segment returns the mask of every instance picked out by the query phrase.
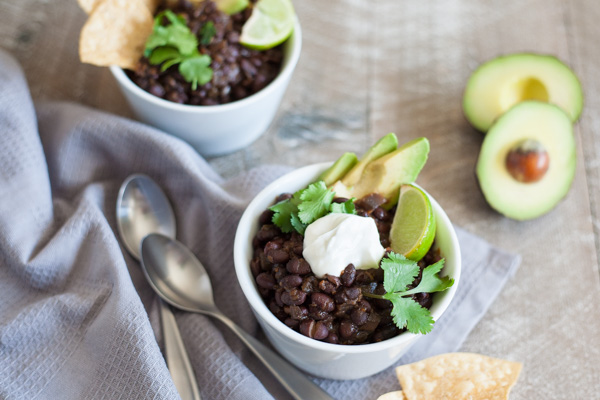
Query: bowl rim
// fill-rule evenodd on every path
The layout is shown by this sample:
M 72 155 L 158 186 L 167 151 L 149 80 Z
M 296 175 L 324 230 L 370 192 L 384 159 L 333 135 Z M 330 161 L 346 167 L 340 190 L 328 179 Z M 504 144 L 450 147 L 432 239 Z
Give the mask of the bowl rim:
M 212 105 L 199 105 L 181 104 L 162 99 L 147 92 L 132 81 L 127 75 L 121 67 L 114 65 L 108 67 L 114 77 L 121 86 L 131 93 L 144 100 L 157 106 L 176 111 L 188 113 L 208 113 L 223 112 L 243 108 L 246 104 L 256 102 L 267 96 L 292 73 L 299 59 L 302 45 L 302 32 L 298 18 L 296 17 L 293 31 L 291 35 L 283 44 L 286 45 L 291 45 L 291 51 L 286 61 L 276 77 L 267 86 L 255 93 L 245 98 L 224 104 Z
M 381 342 L 357 345 L 349 345 L 333 344 L 316 340 L 309 338 L 290 328 L 278 319 L 268 308 L 259 294 L 253 281 L 245 282 L 243 271 L 249 272 L 250 260 L 246 260 L 246 244 L 252 241 L 245 235 L 244 231 L 252 231 L 252 225 L 257 222 L 258 217 L 263 210 L 257 210 L 258 204 L 262 203 L 267 194 L 274 191 L 284 181 L 296 176 L 301 177 L 316 175 L 332 164 L 332 162 L 324 162 L 310 165 L 293 170 L 281 176 L 261 190 L 252 200 L 246 208 L 237 227 L 234 242 L 234 264 L 237 280 L 252 310 L 260 316 L 269 326 L 293 341 L 314 349 L 343 354 L 358 354 L 379 351 L 409 343 L 414 339 L 425 335 L 404 332 L 394 337 Z M 438 306 L 432 316 L 436 322 L 444 313 L 454 297 L 459 283 L 462 269 L 461 251 L 454 228 L 445 212 L 439 204 L 430 194 L 426 192 L 429 197 L 435 212 L 438 226 L 443 225 L 448 227 L 450 246 L 454 250 L 455 260 L 454 285 L 444 292 L 443 301 Z

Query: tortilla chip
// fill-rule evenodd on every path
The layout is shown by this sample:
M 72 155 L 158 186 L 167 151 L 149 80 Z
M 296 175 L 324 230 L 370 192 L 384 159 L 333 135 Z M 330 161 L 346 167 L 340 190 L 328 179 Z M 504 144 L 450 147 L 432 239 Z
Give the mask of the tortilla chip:
M 397 367 L 396 372 L 404 393 L 408 400 L 458 400 L 462 399 L 477 400 L 493 400 L 508 399 L 509 391 L 516 381 L 522 368 L 522 364 L 470 353 L 449 353 L 433 357 L 411 364 Z
M 397 391 L 393 392 L 390 392 L 379 396 L 377 400 L 406 400 L 406 398 L 403 393 L 402 391 Z
M 98 4 L 106 0 L 78 0 L 79 5 L 88 15 L 91 14 Z M 143 0 L 146 6 L 151 13 L 154 14 L 160 0 Z
M 100 66 L 117 65 L 123 68 L 133 68 L 143 53 L 146 41 L 153 29 L 153 17 L 143 0 L 103 0 L 93 11 L 81 32 L 79 47 L 80 58 L 82 62 Z
M 105 0 L 78 0 L 78 3 L 80 7 L 81 8 L 89 15 L 100 2 L 101 2 Z

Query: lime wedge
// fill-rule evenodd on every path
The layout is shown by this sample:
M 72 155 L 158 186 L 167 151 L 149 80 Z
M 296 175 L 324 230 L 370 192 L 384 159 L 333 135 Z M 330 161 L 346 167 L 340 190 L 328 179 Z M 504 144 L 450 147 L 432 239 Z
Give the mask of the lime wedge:
M 282 43 L 290 36 L 293 31 L 295 18 L 295 12 L 291 0 L 259 0 L 254 6 L 252 14 L 243 26 L 240 38 L 240 43 L 247 47 L 258 50 L 265 50 L 276 46 Z
M 247 8 L 249 4 L 249 0 L 214 0 L 215 3 L 218 9 L 229 15 L 235 14 L 242 11 Z
M 394 252 L 402 254 L 409 259 L 419 261 L 428 252 L 432 245 L 435 236 L 436 228 L 436 224 L 431 203 L 427 195 L 420 189 L 412 185 L 401 185 L 397 209 L 390 231 L 390 241 L 391 247 Z

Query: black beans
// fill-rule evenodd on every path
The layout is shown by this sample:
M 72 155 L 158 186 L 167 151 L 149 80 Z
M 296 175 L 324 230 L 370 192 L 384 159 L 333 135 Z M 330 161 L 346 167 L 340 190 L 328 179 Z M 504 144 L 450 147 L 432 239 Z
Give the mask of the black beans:
M 354 334 L 355 335 L 358 330 L 355 324 L 353 323 L 349 320 L 345 320 L 340 323 L 339 329 L 339 333 L 342 338 L 347 339 L 351 338 Z
M 311 271 L 310 265 L 304 259 L 298 258 L 293 258 L 287 263 L 286 267 L 288 271 L 289 272 L 293 274 L 305 275 L 306 274 L 310 273 Z
M 265 289 L 272 289 L 275 287 L 276 283 L 275 279 L 273 277 L 270 273 L 264 272 L 258 275 L 256 279 L 256 283 L 261 287 Z
M 300 305 L 304 303 L 307 297 L 306 293 L 300 290 L 296 289 L 292 289 L 291 291 L 282 293 L 281 298 L 281 300 L 284 304 L 289 305 Z
M 298 275 L 287 275 L 279 282 L 280 286 L 284 288 L 285 289 L 289 289 L 300 286 L 302 284 L 303 278 Z
M 329 332 L 326 326 L 322 321 L 317 322 L 313 320 L 309 319 L 300 323 L 300 333 L 308 337 L 313 338 L 317 340 L 322 340 L 329 336 Z
M 357 270 L 353 264 L 349 264 L 341 272 L 340 276 L 328 275 L 318 278 L 313 274 L 309 264 L 302 256 L 303 246 L 303 236 L 296 232 L 284 233 L 271 223 L 271 212 L 264 212 L 260 219 L 260 228 L 252 242 L 254 250 L 250 268 L 256 280 L 258 289 L 272 313 L 287 326 L 308 337 L 329 343 L 348 345 L 375 342 L 388 339 L 403 332 L 395 326 L 391 313 L 391 301 L 371 298 L 364 294 L 384 294 L 382 269 Z M 381 199 L 375 196 L 362 202 L 370 209 L 357 209 L 364 215 L 374 219 L 379 230 L 381 244 L 389 240 L 389 228 L 396 209 L 386 210 L 377 204 Z M 430 252 L 417 264 L 421 270 L 440 259 L 439 255 Z M 411 297 L 423 307 L 431 307 L 431 295 L 424 293 L 418 293 Z M 421 279 L 421 271 L 411 286 L 415 287 Z M 283 194 L 278 200 L 290 198 L 290 194 Z
M 289 255 L 287 251 L 280 249 L 276 249 L 266 253 L 267 257 L 267 258 L 270 262 L 275 263 L 281 264 L 286 263 L 289 259 Z
M 341 276 L 341 282 L 345 285 L 343 286 L 350 287 L 354 283 L 356 276 L 356 272 L 355 268 L 353 264 L 349 264 L 344 270 Z
M 359 326 L 360 326 L 366 323 L 369 315 L 363 308 L 357 308 L 352 311 L 351 315 L 351 319 L 353 323 Z
M 322 310 L 327 312 L 331 312 L 335 310 L 335 304 L 332 298 L 326 294 L 322 293 L 313 293 L 311 296 L 312 303 Z

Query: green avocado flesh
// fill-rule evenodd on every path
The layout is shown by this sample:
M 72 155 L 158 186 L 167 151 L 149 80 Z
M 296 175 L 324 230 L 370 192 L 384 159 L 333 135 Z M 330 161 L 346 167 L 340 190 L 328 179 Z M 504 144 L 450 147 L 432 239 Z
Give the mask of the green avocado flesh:
M 476 172 L 482 192 L 490 206 L 507 217 L 518 220 L 524 220 L 536 218 L 550 211 L 567 193 L 574 178 L 576 163 L 576 148 L 571 120 L 565 112 L 556 106 L 538 101 L 526 101 L 517 105 L 500 117 L 485 136 L 477 163 Z M 540 142 L 549 155 L 549 168 L 539 181 L 530 183 L 519 182 L 510 174 L 506 167 L 506 158 L 510 150 L 517 144 L 528 139 Z
M 351 187 L 358 182 L 367 164 L 397 149 L 398 141 L 396 135 L 393 133 L 389 133 L 376 142 L 363 156 L 358 163 L 357 162 L 350 171 L 343 176 L 342 182 L 346 187 Z
M 475 128 L 483 132 L 487 131 L 498 117 L 521 101 L 534 100 L 555 104 L 564 110 L 569 116 L 573 123 L 578 119 L 583 106 L 583 97 L 581 85 L 572 70 L 558 59 L 552 56 L 532 54 L 514 54 L 499 57 L 483 64 L 473 72 L 466 86 L 463 99 L 463 109 L 466 117 Z
M 359 179 L 354 186 L 348 187 L 343 184 L 345 178 L 335 183 L 332 187 L 338 197 L 354 197 L 358 199 L 372 193 L 379 193 L 388 200 L 384 207 L 389 208 L 397 203 L 399 190 L 401 185 L 414 182 L 425 164 L 430 150 L 429 141 L 425 138 L 418 138 L 403 145 L 396 150 L 369 162 L 365 167 Z
M 343 178 L 347 173 L 358 161 L 357 156 L 353 153 L 348 152 L 343 154 L 334 164 L 320 175 L 319 180 L 324 181 L 327 186 L 331 186 L 333 184 L 337 181 Z

